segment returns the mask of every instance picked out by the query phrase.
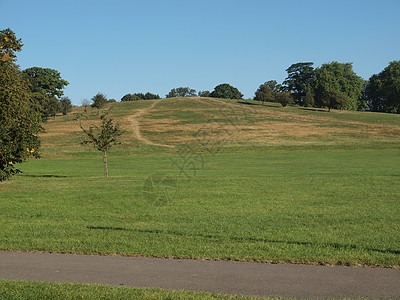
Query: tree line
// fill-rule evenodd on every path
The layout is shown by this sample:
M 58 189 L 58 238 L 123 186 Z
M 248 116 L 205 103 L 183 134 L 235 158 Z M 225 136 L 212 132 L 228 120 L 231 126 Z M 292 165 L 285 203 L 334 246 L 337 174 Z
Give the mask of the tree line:
M 378 112 L 400 113 L 400 61 L 393 61 L 383 70 L 378 74 L 372 75 L 369 80 L 365 80 L 356 74 L 351 63 L 340 63 L 335 61 L 323 64 L 315 69 L 312 62 L 301 62 L 293 64 L 286 69 L 287 77 L 282 83 L 272 80 L 267 81 L 259 86 L 253 99 L 263 102 L 280 102 L 284 107 L 290 104 L 308 107 L 325 107 L 329 109 L 360 110 L 366 110 Z M 164 98 L 182 97 L 209 97 L 231 99 L 242 99 L 243 95 L 239 90 L 227 83 L 216 85 L 213 91 L 197 91 L 189 87 L 180 87 L 172 89 Z M 160 99 L 159 95 L 148 93 L 144 94 L 128 94 L 122 97 L 121 101 Z
M 14 166 L 31 157 L 40 157 L 40 141 L 37 135 L 43 131 L 42 122 L 58 113 L 68 114 L 72 107 L 71 100 L 63 95 L 63 90 L 69 83 L 61 77 L 61 73 L 54 69 L 34 67 L 22 71 L 16 63 L 16 53 L 22 50 L 23 43 L 10 28 L 0 31 L 0 181 L 6 180 L 20 171 Z M 372 75 L 368 81 L 363 79 L 354 72 L 352 63 L 341 63 L 333 61 L 314 68 L 312 62 L 301 62 L 293 64 L 286 70 L 288 75 L 281 84 L 274 80 L 267 81 L 259 86 L 253 99 L 263 103 L 267 101 L 278 102 L 285 106 L 291 104 L 309 107 L 325 107 L 329 109 L 364 110 L 392 113 L 400 113 L 400 61 L 393 61 L 383 70 L 378 74 Z M 173 88 L 165 97 L 209 97 L 231 99 L 242 99 L 243 95 L 238 89 L 227 83 L 216 85 L 213 91 L 199 91 L 186 87 Z M 108 99 L 103 93 L 97 93 L 91 100 L 83 99 L 82 105 L 100 109 L 107 103 L 117 101 L 113 99 Z M 148 92 L 127 94 L 122 97 L 121 101 L 128 101 L 160 99 L 159 95 Z M 103 127 L 109 131 L 113 128 Z M 107 117 L 102 118 L 108 121 Z

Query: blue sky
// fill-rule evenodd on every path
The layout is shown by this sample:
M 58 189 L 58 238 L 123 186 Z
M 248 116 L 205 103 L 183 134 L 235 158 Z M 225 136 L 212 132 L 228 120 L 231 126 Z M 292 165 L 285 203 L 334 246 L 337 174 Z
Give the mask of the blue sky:
M 285 70 L 293 63 L 311 61 L 317 66 L 330 61 L 353 62 L 355 72 L 365 79 L 381 71 L 391 61 L 400 59 L 400 0 L 348 0 L 344 1 L 306 0 L 301 1 L 237 0 L 167 1 L 157 0 L 135 1 L 72 0 L 68 1 L 43 0 L 0 0 L 1 13 L 0 29 L 9 27 L 22 39 L 24 46 L 18 57 L 18 62 L 22 69 L 36 66 L 57 69 L 69 83 L 64 92 L 78 106 L 85 97 L 89 99 L 98 92 L 103 92 L 110 98 L 120 100 L 125 93 L 145 92 L 149 91 L 164 96 L 174 87 L 188 86 L 197 90 L 211 90 L 220 83 L 229 83 L 235 86 L 247 97 L 253 97 L 258 86 L 268 80 L 284 81 L 287 74 Z

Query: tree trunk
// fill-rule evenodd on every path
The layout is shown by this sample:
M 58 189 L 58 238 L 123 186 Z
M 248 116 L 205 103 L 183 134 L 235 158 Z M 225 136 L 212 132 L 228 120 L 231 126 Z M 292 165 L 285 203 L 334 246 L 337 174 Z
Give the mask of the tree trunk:
M 108 173 L 107 160 L 107 153 L 108 152 L 104 151 L 104 157 L 103 155 L 104 165 L 105 176 L 106 178 L 108 177 Z

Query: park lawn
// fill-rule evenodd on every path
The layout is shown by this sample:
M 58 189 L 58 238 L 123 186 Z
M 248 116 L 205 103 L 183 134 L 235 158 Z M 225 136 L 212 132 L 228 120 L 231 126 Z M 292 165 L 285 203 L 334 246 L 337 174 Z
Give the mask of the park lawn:
M 53 283 L 49 282 L 43 282 L 11 280 L 4 280 L 0 279 L 0 299 L 83 299 L 87 300 L 108 299 L 194 299 L 219 299 L 223 300 L 227 299 L 281 299 L 279 298 L 269 298 L 245 297 L 230 295 L 226 295 L 204 292 L 179 291 L 144 288 L 135 288 L 120 286 L 114 286 L 94 284 Z
M 109 157 L 110 179 L 104 180 L 101 156 L 50 158 L 30 161 L 22 165 L 23 173 L 0 185 L 0 227 L 0 249 L 7 250 L 36 251 L 117 255 L 300 263 L 400 267 L 400 184 L 400 151 L 387 149 L 363 150 L 252 151 L 197 154 L 190 167 L 179 169 L 184 161 L 182 149 L 175 154 L 167 153 L 131 154 L 118 153 Z

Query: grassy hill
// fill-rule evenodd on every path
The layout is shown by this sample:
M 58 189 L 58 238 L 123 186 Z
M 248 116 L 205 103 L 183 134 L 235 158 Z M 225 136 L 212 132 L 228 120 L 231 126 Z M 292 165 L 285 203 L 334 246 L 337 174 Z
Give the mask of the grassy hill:
M 316 149 L 394 149 L 400 146 L 400 115 L 365 112 L 341 111 L 326 112 L 328 110 L 297 107 L 282 108 L 280 104 L 270 103 L 263 105 L 256 101 L 232 100 L 224 100 L 208 98 L 173 98 L 161 100 L 128 102 L 113 104 L 112 113 L 128 132 L 124 137 L 124 141 L 116 153 L 176 152 L 182 144 L 194 147 L 200 140 L 203 142 L 211 136 L 222 143 L 218 150 L 225 151 Z M 54 120 L 50 119 L 46 125 L 47 133 L 43 135 L 43 151 L 45 155 L 59 156 L 63 154 L 81 154 L 89 149 L 79 145 L 82 135 L 78 122 L 74 120 L 76 114 L 82 113 L 83 107 L 74 108 L 72 113 L 66 116 L 59 116 Z M 97 109 L 88 109 L 89 123 L 94 119 Z M 141 135 L 139 140 L 136 134 L 139 130 Z
M 365 112 L 332 111 L 291 107 L 282 108 L 273 103 L 262 104 L 252 101 L 203 98 L 176 98 L 115 104 L 111 112 L 127 131 L 122 143 L 113 149 L 109 158 L 110 179 L 103 178 L 101 153 L 79 143 L 83 136 L 75 117 L 84 110 L 76 107 L 71 114 L 48 121 L 43 137 L 43 158 L 22 164 L 24 173 L 0 185 L 0 226 L 0 249 L 169 257 L 303 263 L 400 267 L 400 202 L 400 150 L 400 116 Z M 96 119 L 96 111 L 89 109 L 87 120 L 82 122 L 85 127 Z

